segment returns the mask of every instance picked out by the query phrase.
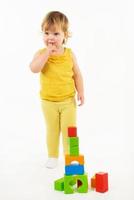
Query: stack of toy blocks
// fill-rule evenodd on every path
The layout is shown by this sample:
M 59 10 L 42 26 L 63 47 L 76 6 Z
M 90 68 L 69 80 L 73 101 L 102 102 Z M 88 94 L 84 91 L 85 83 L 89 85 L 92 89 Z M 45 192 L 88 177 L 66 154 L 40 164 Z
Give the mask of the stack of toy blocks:
M 65 155 L 65 173 L 64 177 L 55 181 L 55 189 L 57 190 L 64 191 L 65 194 L 71 194 L 75 192 L 84 193 L 88 192 L 88 177 L 86 173 L 85 175 L 84 168 L 84 156 L 79 154 L 79 139 L 77 136 L 77 128 L 75 127 L 69 127 L 68 130 L 68 136 L 69 150 L 69 154 Z
M 88 192 L 88 178 L 86 173 L 85 175 L 84 168 L 84 156 L 79 154 L 79 137 L 77 137 L 77 128 L 75 127 L 69 127 L 68 130 L 68 136 L 69 150 L 69 154 L 67 155 L 65 155 L 65 167 L 64 184 L 65 184 L 64 193 L 72 193 L 75 191 L 73 187 L 71 186 L 76 185 L 76 191 L 81 193 L 85 193 Z
M 79 139 L 77 136 L 77 131 L 76 127 L 68 127 L 68 136 L 69 150 L 69 154 L 65 155 L 65 173 L 64 177 L 59 179 L 54 182 L 54 186 L 55 190 L 62 191 L 64 191 L 65 194 L 71 194 L 75 192 L 84 193 L 88 192 L 88 178 L 84 171 L 84 156 L 79 154 Z M 98 192 L 103 193 L 108 191 L 108 173 L 104 172 L 97 172 L 91 179 L 91 188 L 96 190 L 94 191 Z

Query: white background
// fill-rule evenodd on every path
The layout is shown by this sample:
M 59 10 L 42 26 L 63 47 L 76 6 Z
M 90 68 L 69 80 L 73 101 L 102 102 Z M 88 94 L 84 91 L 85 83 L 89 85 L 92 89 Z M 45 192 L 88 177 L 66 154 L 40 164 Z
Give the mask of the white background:
M 134 53 L 134 30 L 133 21 L 134 17 L 132 1 L 128 0 L 98 0 L 90 1 L 40 0 L 36 1 L 28 0 L 19 1 L 15 0 L 5 0 L 0 2 L 0 108 L 0 199 L 5 200 L 31 200 L 38 199 L 42 200 L 55 199 L 59 200 L 68 199 L 102 199 L 115 200 L 119 199 L 126 200 L 126 199 L 133 200 L 134 196 L 133 187 L 134 183 L 134 174 L 133 170 L 134 166 L 134 139 L 133 135 L 134 131 L 133 124 L 134 114 L 134 61 L 133 57 Z M 43 116 L 41 111 L 39 93 L 39 74 L 33 74 L 28 67 L 34 53 L 39 49 L 43 47 L 40 25 L 46 13 L 53 10 L 58 10 L 65 13 L 68 17 L 70 22 L 70 30 L 73 36 L 69 40 L 67 46 L 72 48 L 76 55 L 84 79 L 85 91 L 85 105 L 78 108 L 78 135 L 80 139 L 80 151 L 85 157 L 85 169 L 89 176 L 89 183 L 91 178 L 97 171 L 105 171 L 109 173 L 109 192 L 104 194 L 100 194 L 90 190 L 87 194 L 81 194 L 65 195 L 61 192 L 53 191 L 53 181 L 63 176 L 64 172 L 64 159 L 62 155 L 62 144 L 60 151 L 60 162 L 58 168 L 54 170 L 49 170 L 45 169 L 44 165 L 47 155 L 45 137 L 45 126 Z

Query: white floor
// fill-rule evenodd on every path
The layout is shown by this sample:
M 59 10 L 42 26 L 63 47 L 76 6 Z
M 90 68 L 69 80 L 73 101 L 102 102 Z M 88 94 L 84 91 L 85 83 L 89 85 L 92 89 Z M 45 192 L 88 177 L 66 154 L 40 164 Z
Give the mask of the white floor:
M 66 195 L 62 192 L 54 191 L 53 186 L 54 180 L 55 180 L 63 176 L 64 172 L 64 160 L 61 155 L 59 162 L 59 165 L 57 169 L 50 170 L 45 168 L 44 165 L 46 157 L 45 152 L 43 152 L 42 143 L 40 146 L 40 141 L 36 140 L 38 137 L 30 141 L 30 137 L 28 136 L 26 141 L 26 134 L 11 133 L 11 135 L 7 138 L 6 134 L 4 138 L 0 143 L 1 148 L 0 157 L 0 199 L 3 200 L 48 200 L 53 199 L 57 200 L 74 199 L 87 200 L 92 199 L 96 200 L 100 199 L 107 200 L 133 200 L 134 198 L 134 158 L 134 154 L 124 149 L 124 152 L 120 147 L 118 152 L 116 146 L 108 152 L 103 149 L 99 151 L 94 149 L 94 151 L 92 145 L 91 147 L 92 151 L 89 152 L 85 151 L 85 170 L 89 176 L 89 180 L 93 176 L 95 172 L 102 171 L 107 171 L 109 175 L 109 192 L 102 194 L 91 190 L 86 194 L 78 194 Z M 41 135 L 39 135 L 40 140 L 41 139 Z

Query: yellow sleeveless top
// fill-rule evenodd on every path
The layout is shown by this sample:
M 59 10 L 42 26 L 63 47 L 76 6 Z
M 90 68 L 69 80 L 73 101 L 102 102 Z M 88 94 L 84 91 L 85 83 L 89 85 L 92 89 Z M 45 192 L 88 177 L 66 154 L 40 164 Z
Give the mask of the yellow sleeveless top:
M 62 101 L 68 98 L 75 96 L 75 85 L 73 77 L 73 72 L 72 67 L 73 69 L 73 63 L 71 53 L 71 49 L 69 48 L 64 48 L 64 53 L 61 55 L 53 55 L 49 57 L 42 70 L 40 73 L 40 86 L 41 84 L 40 95 L 41 99 L 43 99 L 51 101 Z M 46 50 L 44 49 L 40 50 L 42 51 Z

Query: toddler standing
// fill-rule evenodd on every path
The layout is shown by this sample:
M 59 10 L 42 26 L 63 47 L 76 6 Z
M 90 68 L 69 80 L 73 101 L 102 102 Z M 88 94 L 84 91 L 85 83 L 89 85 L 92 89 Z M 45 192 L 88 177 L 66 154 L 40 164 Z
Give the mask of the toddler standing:
M 48 153 L 48 159 L 46 163 L 46 168 L 55 168 L 57 165 L 59 153 L 59 149 L 60 133 L 62 133 L 62 138 L 64 154 L 68 153 L 67 132 L 68 126 L 76 126 L 76 111 L 77 107 L 75 99 L 75 94 L 77 95 L 77 99 L 79 102 L 79 106 L 83 105 L 84 101 L 84 97 L 83 82 L 82 77 L 76 58 L 74 54 L 70 48 L 65 47 L 65 45 L 69 36 L 68 25 L 68 18 L 62 13 L 58 11 L 53 11 L 48 13 L 45 17 L 42 22 L 41 28 L 43 33 L 43 37 L 45 48 L 38 50 L 35 54 L 30 64 L 30 68 L 32 72 L 36 73 L 40 73 L 40 84 L 41 86 L 40 93 L 42 109 L 44 117 L 46 124 L 46 137 Z

